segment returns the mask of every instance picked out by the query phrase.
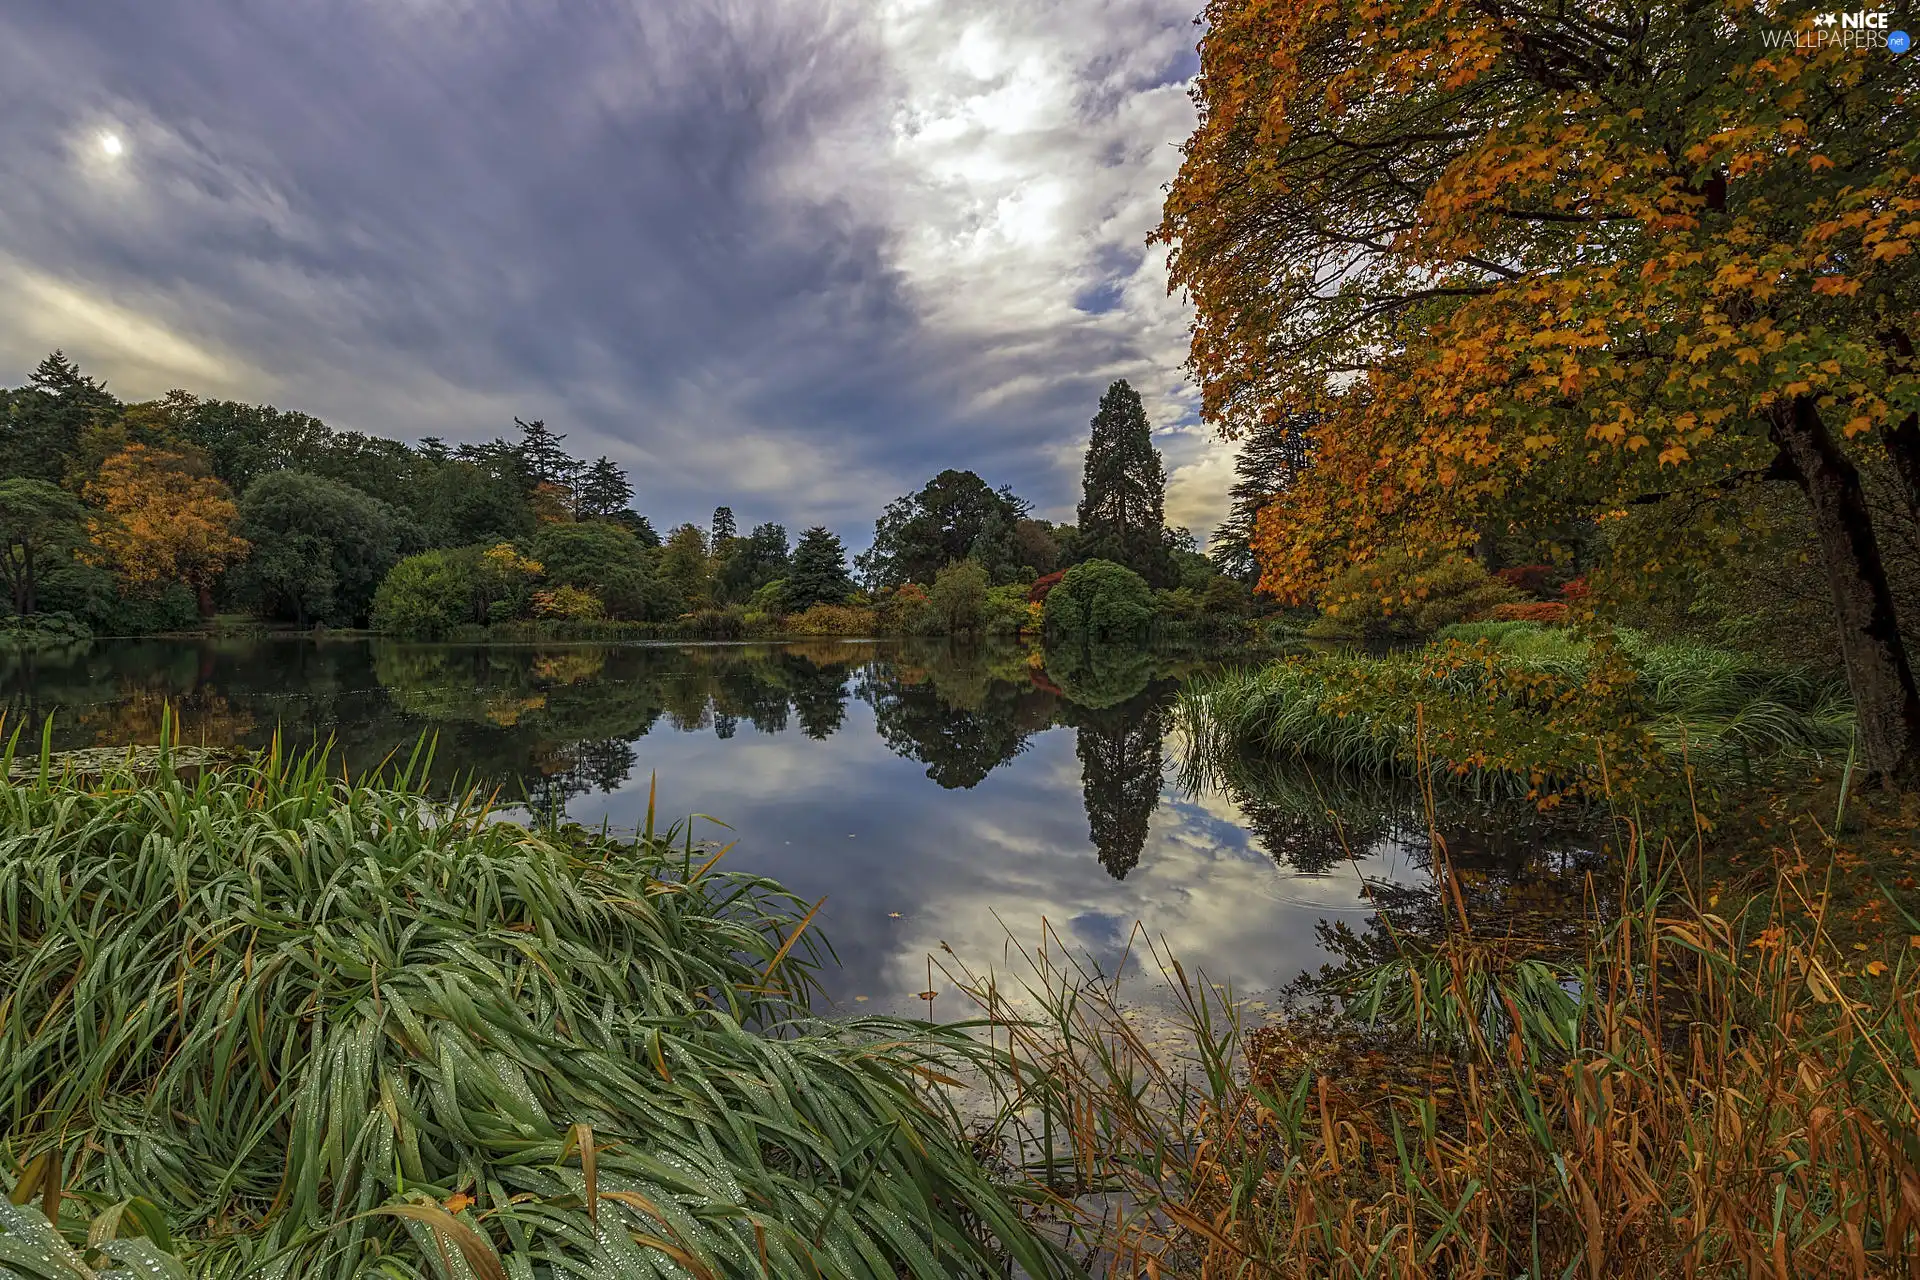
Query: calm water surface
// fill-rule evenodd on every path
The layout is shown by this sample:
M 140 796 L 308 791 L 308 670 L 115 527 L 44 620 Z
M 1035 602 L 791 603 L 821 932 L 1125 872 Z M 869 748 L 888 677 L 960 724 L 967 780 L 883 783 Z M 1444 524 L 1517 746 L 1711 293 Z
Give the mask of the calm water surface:
M 727 823 L 695 822 L 700 838 L 737 841 L 727 865 L 770 875 L 808 899 L 827 898 L 818 918 L 842 965 L 825 976 L 828 994 L 842 1006 L 920 1012 L 929 956 L 945 943 L 977 965 L 1001 964 L 1010 931 L 1030 944 L 1045 922 L 1070 946 L 1111 967 L 1138 922 L 1188 967 L 1254 996 L 1320 964 L 1340 925 L 1362 933 L 1372 913 L 1361 879 L 1418 885 L 1429 875 L 1425 822 L 1403 803 L 1295 772 L 1231 768 L 1196 781 L 1171 711 L 1180 680 L 1210 665 L 1202 659 L 1136 651 L 1033 657 L 1023 650 L 840 641 L 782 645 L 452 646 L 362 639 L 272 639 L 108 642 L 11 661 L 0 678 L 11 724 L 54 714 L 56 748 L 154 741 L 164 706 L 174 706 L 186 741 L 264 746 L 277 727 L 290 742 L 330 737 L 355 769 L 435 733 L 440 775 L 469 774 L 530 806 L 620 828 L 639 825 L 656 775 L 662 818 L 699 812 Z M 1493 825 L 1449 842 L 1483 884 L 1551 886 L 1570 864 L 1548 836 Z

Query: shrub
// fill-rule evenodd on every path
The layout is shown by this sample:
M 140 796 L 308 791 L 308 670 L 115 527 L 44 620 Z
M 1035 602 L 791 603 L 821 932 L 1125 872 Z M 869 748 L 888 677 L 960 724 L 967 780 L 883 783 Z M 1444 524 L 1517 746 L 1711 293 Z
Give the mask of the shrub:
M 870 636 L 878 631 L 875 610 L 842 605 L 817 604 L 800 613 L 786 618 L 783 628 L 787 632 L 802 635 Z
M 892 635 L 916 635 L 931 634 L 936 628 L 936 620 L 927 592 L 919 584 L 907 583 L 883 597 L 876 611 L 876 626 L 881 633 Z
M 1027 597 L 1029 588 L 1019 583 L 992 588 L 987 594 L 984 628 L 987 633 L 998 635 L 1016 634 L 1030 625 L 1033 617 Z
M 420 638 L 442 637 L 458 626 L 477 620 L 473 616 L 477 579 L 475 568 L 476 551 L 470 549 L 433 550 L 404 559 L 394 566 L 376 592 L 370 619 L 373 629 L 382 633 Z
M 929 595 L 931 610 L 942 633 L 951 635 L 979 633 L 985 626 L 989 578 L 986 570 L 976 561 L 969 559 L 949 565 L 939 571 Z
M 597 619 L 605 615 L 605 610 L 601 600 L 590 591 L 569 585 L 563 585 L 550 589 L 536 590 L 533 594 L 533 611 L 536 617 L 556 619 L 579 620 Z
M 1136 637 L 1145 633 L 1154 616 L 1153 591 L 1139 574 L 1114 562 L 1094 559 L 1073 566 L 1044 598 L 1044 622 L 1048 632 L 1099 639 Z
M 1547 624 L 1558 624 L 1566 622 L 1570 607 L 1562 601 L 1536 600 L 1526 602 L 1497 604 L 1488 611 L 1488 618 L 1497 621 L 1523 621 Z
M 1043 603 L 1050 592 L 1064 579 L 1066 571 L 1060 570 L 1043 575 L 1035 580 L 1027 590 L 1027 599 L 1033 603 Z
M 1370 643 L 1404 642 L 1429 636 L 1444 625 L 1486 615 L 1495 605 L 1518 601 L 1519 592 L 1489 574 L 1471 557 L 1456 555 L 1429 562 L 1417 562 L 1402 551 L 1392 549 L 1371 560 L 1347 568 L 1326 585 L 1319 596 L 1323 615 L 1306 630 L 1309 636 L 1322 639 L 1363 640 Z
M 1500 581 L 1520 592 L 1533 597 L 1543 597 L 1554 592 L 1561 573 L 1555 566 L 1541 564 L 1505 568 L 1497 571 L 1492 575 Z

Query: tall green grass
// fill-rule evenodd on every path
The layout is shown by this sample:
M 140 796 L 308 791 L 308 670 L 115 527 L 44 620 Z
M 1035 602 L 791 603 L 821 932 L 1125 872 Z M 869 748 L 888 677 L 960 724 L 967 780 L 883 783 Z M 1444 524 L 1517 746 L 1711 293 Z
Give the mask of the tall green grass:
M 1621 756 L 1658 774 L 1674 800 L 1685 800 L 1689 773 L 1704 785 L 1745 782 L 1845 756 L 1853 735 L 1853 717 L 1843 678 L 1692 643 L 1659 643 L 1629 631 L 1597 640 L 1572 631 L 1522 622 L 1457 624 L 1443 630 L 1432 647 L 1375 657 L 1325 653 L 1227 672 L 1187 686 L 1176 715 L 1196 749 L 1224 757 L 1243 753 L 1310 760 L 1346 770 L 1425 775 L 1446 785 L 1468 784 L 1483 793 L 1534 798 L 1573 791 L 1597 794 L 1613 785 L 1605 759 L 1610 737 Z
M 136 1274 L 303 1276 L 997 1276 L 1010 1262 L 1039 1277 L 1063 1267 L 976 1159 L 942 1090 L 983 1053 L 965 1031 L 876 1016 L 823 1022 L 806 1006 L 821 948 L 806 905 L 767 881 L 717 867 L 682 827 L 647 828 L 632 842 L 577 830 L 537 833 L 499 819 L 478 794 L 439 802 L 422 793 L 423 755 L 383 776 L 344 780 L 321 753 L 286 759 L 278 754 L 185 777 L 163 757 L 150 772 L 75 778 L 46 755 L 27 782 L 0 785 L 0 1164 L 17 1208 L 0 1217 L 0 1275 L 79 1277 L 117 1257 Z

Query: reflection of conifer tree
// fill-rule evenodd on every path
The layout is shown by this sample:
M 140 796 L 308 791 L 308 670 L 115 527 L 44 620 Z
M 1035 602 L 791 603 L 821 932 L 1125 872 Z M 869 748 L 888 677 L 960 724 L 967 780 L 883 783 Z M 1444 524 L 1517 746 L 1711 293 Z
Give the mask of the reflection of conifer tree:
M 805 673 L 793 670 L 792 700 L 795 713 L 802 730 L 810 739 L 825 740 L 840 728 L 845 718 L 847 668 L 836 665 L 818 668 L 807 662 Z
M 593 739 L 580 742 L 576 748 L 578 763 L 576 768 L 581 779 L 602 793 L 610 793 L 618 789 L 632 775 L 636 762 L 636 753 L 631 743 L 617 739 Z
M 1120 702 L 1097 707 L 1065 702 L 1062 717 L 1077 728 L 1076 751 L 1082 765 L 1083 796 L 1089 820 L 1090 834 L 1102 864 L 1115 879 L 1122 879 L 1140 861 L 1151 817 L 1159 801 L 1164 763 L 1163 739 L 1177 686 L 1170 682 L 1156 682 Z
M 928 765 L 926 775 L 945 789 L 966 789 L 977 785 L 992 770 L 1022 752 L 1031 731 L 1021 725 L 1022 690 L 1005 682 L 931 681 L 907 683 L 889 668 L 871 668 L 862 684 L 862 698 L 874 705 L 877 728 L 890 751 Z M 970 706 L 956 705 L 941 694 L 950 683 L 976 703 Z
M 713 717 L 713 725 L 716 738 L 723 740 L 731 739 L 735 733 L 738 721 L 737 717 L 731 713 L 716 711 Z

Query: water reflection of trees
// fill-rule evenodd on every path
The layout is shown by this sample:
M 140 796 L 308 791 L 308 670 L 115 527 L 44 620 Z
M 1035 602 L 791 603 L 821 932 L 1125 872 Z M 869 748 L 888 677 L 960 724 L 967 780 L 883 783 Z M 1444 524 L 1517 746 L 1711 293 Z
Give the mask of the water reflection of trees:
M 827 640 L 800 645 L 650 646 L 476 646 L 254 638 L 195 642 L 121 642 L 15 663 L 0 674 L 10 718 L 35 725 L 57 706 L 56 743 L 64 748 L 154 739 L 168 707 L 186 740 L 265 746 L 277 730 L 292 747 L 330 739 L 346 767 L 362 771 L 427 734 L 437 737 L 435 777 L 479 784 L 542 811 L 559 812 L 577 795 L 615 790 L 631 781 L 639 764 L 638 739 L 661 728 L 728 738 L 793 731 L 822 740 L 845 729 L 850 697 L 868 704 L 887 748 L 924 766 L 927 777 L 943 788 L 972 788 L 1025 751 L 1036 734 L 1061 726 L 1074 729 L 1090 832 L 1103 864 L 1118 878 L 1138 863 L 1160 792 L 1168 707 L 1175 685 L 1168 659 L 1136 648 L 1072 648 L 1041 655 L 1022 647 L 931 642 L 883 646 Z

